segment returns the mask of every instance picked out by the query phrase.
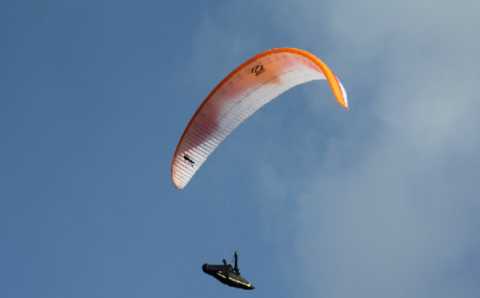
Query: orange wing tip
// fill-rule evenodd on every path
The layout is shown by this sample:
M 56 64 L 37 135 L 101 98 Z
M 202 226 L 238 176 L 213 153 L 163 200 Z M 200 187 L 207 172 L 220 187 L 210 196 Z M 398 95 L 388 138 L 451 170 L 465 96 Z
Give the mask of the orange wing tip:
M 182 183 L 177 181 L 174 179 L 172 179 L 172 182 L 176 189 L 178 190 L 182 190 L 186 185 Z
M 173 183 L 176 189 L 178 190 L 182 190 L 184 187 L 178 184 L 174 181 L 173 182 Z
M 338 83 L 340 87 L 342 93 L 342 97 L 340 103 L 340 105 L 348 111 L 349 110 L 349 106 L 348 97 L 347 93 L 343 85 L 339 79 L 337 78 Z
M 347 98 L 343 98 L 339 100 L 338 101 L 341 107 L 348 111 L 349 111 L 349 107 L 348 102 L 346 99 Z

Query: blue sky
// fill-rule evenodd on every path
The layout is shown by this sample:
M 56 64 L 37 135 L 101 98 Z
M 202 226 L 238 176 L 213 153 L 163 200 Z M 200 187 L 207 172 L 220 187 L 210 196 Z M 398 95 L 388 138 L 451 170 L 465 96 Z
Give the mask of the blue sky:
M 0 297 L 216 297 L 220 296 L 299 297 L 479 297 L 480 230 L 478 190 L 480 147 L 477 88 L 480 76 L 478 68 L 478 3 L 466 0 L 452 5 L 425 0 L 388 3 L 381 1 L 278 1 L 274 3 L 255 1 L 160 2 L 156 1 L 5 1 L 0 4 L 0 33 L 3 41 L 0 50 L 0 178 Z M 341 78 L 349 94 L 351 109 L 348 113 L 337 106 L 325 83 L 317 82 L 294 88 L 260 111 L 226 140 L 183 191 L 176 191 L 170 180 L 170 161 L 177 142 L 190 116 L 215 84 L 242 61 L 265 49 L 286 46 L 307 49 L 326 61 Z M 200 271 L 201 264 L 230 256 L 234 249 L 239 249 L 242 271 L 258 288 L 248 293 L 221 286 Z

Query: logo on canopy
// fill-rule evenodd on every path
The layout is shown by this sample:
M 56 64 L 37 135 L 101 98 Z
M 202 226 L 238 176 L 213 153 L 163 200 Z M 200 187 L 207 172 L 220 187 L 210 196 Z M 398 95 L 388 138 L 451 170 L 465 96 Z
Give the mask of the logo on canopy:
M 265 70 L 262 64 L 259 64 L 255 65 L 255 66 L 251 68 L 251 73 L 254 74 L 256 75 L 254 76 L 257 76 L 264 72 Z

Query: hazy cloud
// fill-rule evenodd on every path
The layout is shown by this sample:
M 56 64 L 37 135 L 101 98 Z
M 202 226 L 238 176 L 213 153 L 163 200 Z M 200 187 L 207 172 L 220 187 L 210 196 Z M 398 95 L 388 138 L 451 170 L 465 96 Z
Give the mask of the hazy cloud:
M 275 165 L 265 165 L 259 176 L 265 197 L 282 196 L 274 187 L 288 194 L 297 193 L 290 199 L 299 201 L 298 209 L 285 211 L 286 217 L 294 217 L 297 260 L 302 264 L 293 266 L 294 273 L 302 272 L 305 280 L 291 290 L 295 295 L 318 297 L 477 297 L 480 292 L 478 275 L 480 262 L 478 230 L 480 226 L 478 192 L 480 157 L 479 120 L 476 114 L 480 107 L 476 90 L 479 83 L 478 56 L 480 42 L 475 38 L 480 24 L 477 14 L 480 4 L 470 1 L 440 3 L 436 1 L 367 2 L 331 1 L 324 3 L 313 1 L 296 1 L 290 16 L 284 8 L 292 6 L 289 0 L 271 7 L 273 16 L 288 16 L 291 22 L 275 17 L 277 27 L 290 33 L 293 38 L 333 63 L 349 90 L 352 109 L 347 117 L 339 115 L 348 127 L 339 122 L 330 123 L 342 136 L 324 135 L 314 138 L 317 128 L 302 128 L 311 140 L 304 159 L 311 162 L 313 169 L 287 181 L 275 172 L 265 175 L 269 171 L 282 171 Z M 329 118 L 325 109 L 317 108 L 319 122 Z M 308 101 L 318 100 L 307 91 Z M 324 54 L 314 49 L 328 50 Z

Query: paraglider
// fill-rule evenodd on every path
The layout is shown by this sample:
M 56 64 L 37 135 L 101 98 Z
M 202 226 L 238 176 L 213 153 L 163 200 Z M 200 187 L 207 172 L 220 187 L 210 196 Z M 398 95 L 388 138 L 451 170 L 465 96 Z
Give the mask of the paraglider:
M 348 104 L 346 91 L 339 80 L 328 66 L 314 55 L 304 50 L 292 48 L 275 48 L 261 53 L 249 59 L 234 70 L 221 81 L 210 93 L 198 108 L 185 129 L 176 148 L 171 165 L 171 178 L 176 188 L 183 189 L 210 155 L 223 141 L 230 134 L 243 122 L 263 106 L 289 89 L 301 84 L 315 80 L 326 80 L 330 87 L 336 100 L 343 108 L 348 109 Z
M 240 271 L 238 265 L 238 255 L 236 251 L 234 253 L 234 266 L 227 263 L 225 259 L 222 260 L 223 264 L 221 265 L 217 265 L 203 264 L 202 269 L 205 273 L 212 276 L 221 282 L 229 286 L 249 290 L 253 290 L 255 287 L 251 283 L 241 276 Z

